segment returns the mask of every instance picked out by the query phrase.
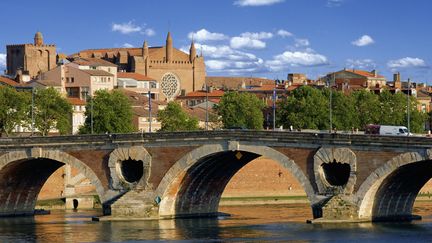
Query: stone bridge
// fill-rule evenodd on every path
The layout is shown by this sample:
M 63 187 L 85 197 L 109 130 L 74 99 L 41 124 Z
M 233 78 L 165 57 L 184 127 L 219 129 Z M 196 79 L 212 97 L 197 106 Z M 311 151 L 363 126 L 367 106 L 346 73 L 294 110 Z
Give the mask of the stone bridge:
M 257 157 L 264 156 L 277 162 L 292 174 L 302 186 L 309 200 L 314 218 L 318 221 L 346 221 L 407 220 L 412 219 L 413 204 L 420 189 L 432 176 L 432 142 L 429 138 L 373 136 L 342 134 L 319 134 L 294 132 L 241 130 L 243 131 L 213 131 L 166 133 L 145 133 L 44 137 L 0 138 L 0 216 L 32 215 L 40 189 L 51 174 L 64 164 L 73 166 L 86 176 L 94 185 L 104 207 L 104 214 L 114 218 L 153 218 L 211 216 L 217 215 L 219 202 L 225 187 L 238 170 Z

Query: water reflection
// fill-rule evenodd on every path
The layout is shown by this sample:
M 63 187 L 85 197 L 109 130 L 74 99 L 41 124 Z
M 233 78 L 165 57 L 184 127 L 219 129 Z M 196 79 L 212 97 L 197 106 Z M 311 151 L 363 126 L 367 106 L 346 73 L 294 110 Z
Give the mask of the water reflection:
M 42 215 L 33 217 L 0 219 L 0 242 L 13 242 L 17 241 L 30 242 L 113 242 L 145 240 L 182 240 L 187 242 L 206 241 L 279 241 L 314 242 L 375 241 L 379 242 L 394 241 L 432 241 L 432 203 L 426 202 L 415 205 L 415 213 L 423 216 L 424 220 L 410 223 L 390 223 L 332 224 L 316 225 L 306 224 L 304 220 L 312 218 L 311 208 L 307 205 L 300 204 L 286 205 L 243 206 L 223 206 L 219 210 L 232 215 L 230 217 L 191 219 L 109 222 L 92 222 L 90 217 L 100 215 L 101 211 L 52 211 L 52 215 Z

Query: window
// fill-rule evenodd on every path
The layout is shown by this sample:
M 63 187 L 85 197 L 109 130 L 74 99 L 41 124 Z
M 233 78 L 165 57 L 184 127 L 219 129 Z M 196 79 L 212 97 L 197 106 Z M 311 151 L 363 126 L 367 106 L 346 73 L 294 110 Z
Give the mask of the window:
M 69 81 L 69 77 L 66 77 L 66 83 L 67 83 L 71 82 Z
M 71 77 L 71 83 L 74 83 L 74 77 Z

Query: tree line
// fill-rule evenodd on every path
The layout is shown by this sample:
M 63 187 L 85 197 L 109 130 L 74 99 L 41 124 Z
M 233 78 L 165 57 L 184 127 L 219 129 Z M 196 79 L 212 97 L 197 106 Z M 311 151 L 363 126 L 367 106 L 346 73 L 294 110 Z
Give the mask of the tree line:
M 339 130 L 363 129 L 367 124 L 398 125 L 407 125 L 407 96 L 401 93 L 393 94 L 386 90 L 377 95 L 365 90 L 356 91 L 347 95 L 338 91 L 331 91 L 327 88 L 319 89 L 308 86 L 303 86 L 291 92 L 289 96 L 281 97 L 276 106 L 276 126 L 291 127 L 295 129 L 312 129 L 327 130 L 330 126 L 330 107 L 332 115 L 332 128 Z M 0 135 L 10 136 L 16 127 L 24 127 L 30 132 L 33 126 L 37 133 L 44 136 L 54 129 L 61 134 L 70 134 L 72 130 L 71 126 L 72 106 L 55 88 L 25 90 L 19 91 L 7 86 L 0 86 Z M 79 134 L 124 133 L 137 131 L 132 124 L 133 113 L 131 103 L 123 93 L 117 90 L 110 91 L 100 90 L 87 100 L 84 125 L 79 129 Z M 209 122 L 221 124 L 222 128 L 235 128 L 262 129 L 264 125 L 264 119 L 263 112 L 266 106 L 256 95 L 244 92 L 226 92 L 214 109 L 217 115 L 209 115 Z M 158 119 L 161 123 L 161 131 L 178 131 L 199 130 L 198 119 L 189 115 L 177 102 L 173 101 L 168 103 L 166 109 L 158 111 Z M 428 115 L 418 111 L 416 98 L 411 96 L 409 100 L 411 132 L 423 132 Z
M 407 107 L 409 103 L 410 117 L 410 127 L 412 132 L 422 132 L 425 130 L 424 125 L 428 118 L 428 114 L 418 111 L 416 98 L 412 96 L 409 97 L 401 92 L 393 94 L 386 90 L 377 95 L 366 90 L 355 91 L 347 95 L 339 91 L 334 91 L 330 92 L 329 88 L 319 89 L 313 88 L 309 86 L 303 86 L 295 90 L 287 97 L 278 103 L 276 119 L 278 125 L 282 125 L 286 127 L 292 126 L 296 129 L 313 129 L 326 130 L 330 128 L 330 109 L 331 107 L 332 127 L 338 130 L 347 130 L 356 129 L 363 130 L 365 126 L 369 124 L 396 125 L 407 126 Z

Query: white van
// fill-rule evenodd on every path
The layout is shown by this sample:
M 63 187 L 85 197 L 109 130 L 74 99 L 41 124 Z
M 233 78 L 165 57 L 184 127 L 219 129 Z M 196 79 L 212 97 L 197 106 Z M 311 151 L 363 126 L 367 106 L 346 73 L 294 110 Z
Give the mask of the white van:
M 412 133 L 408 134 L 408 129 L 404 126 L 394 126 L 380 125 L 379 132 L 380 135 L 385 135 L 404 136 L 408 136 L 413 134 L 410 134 Z

